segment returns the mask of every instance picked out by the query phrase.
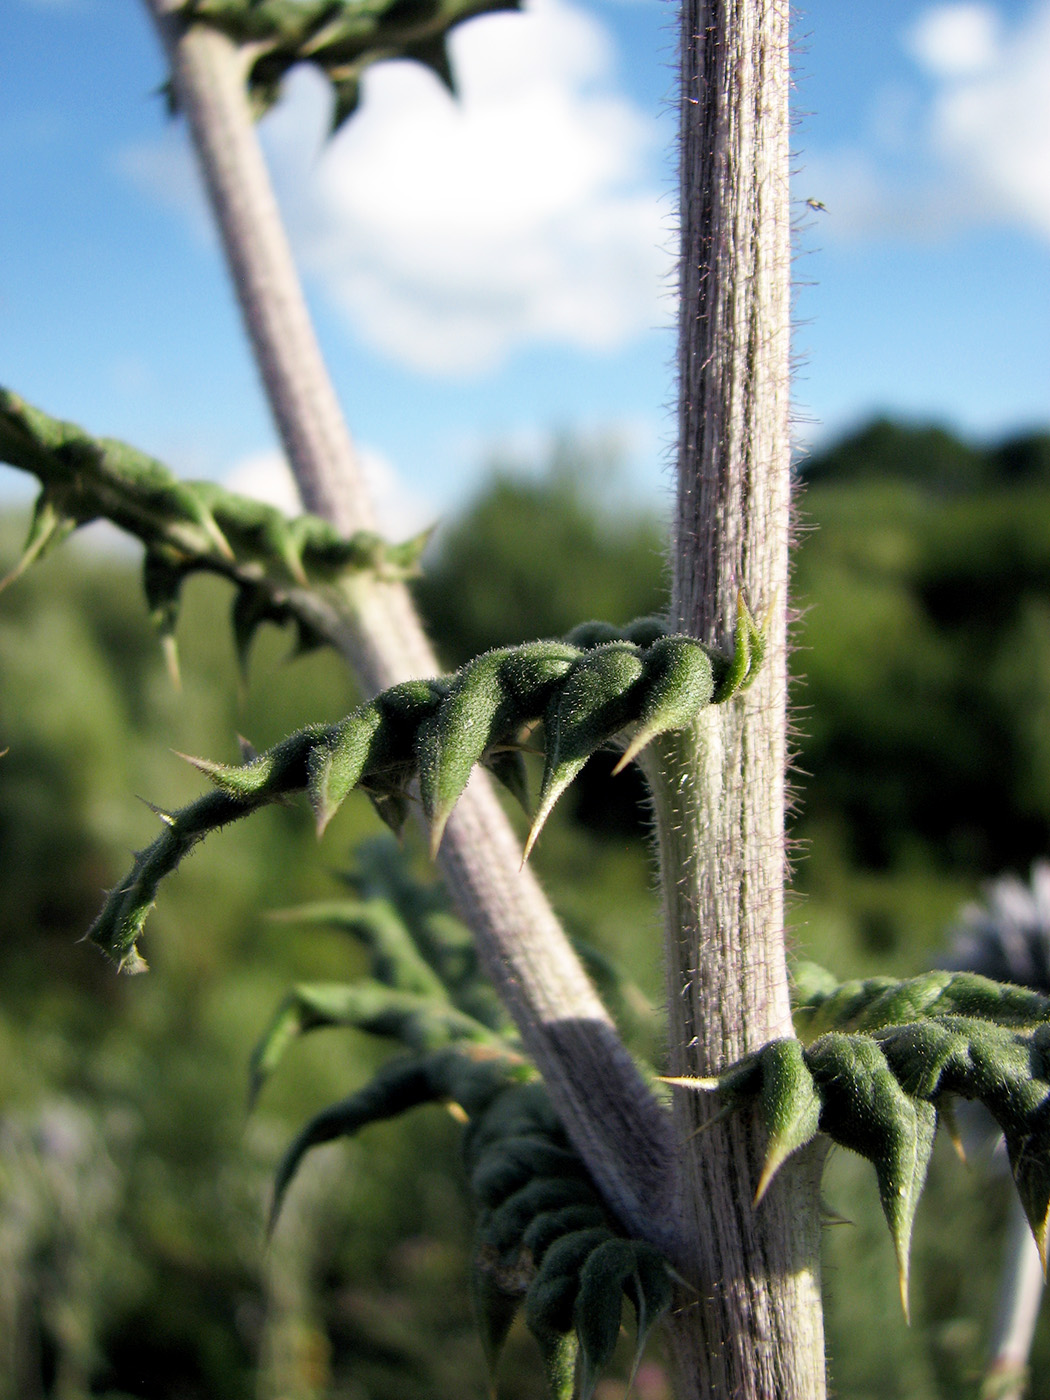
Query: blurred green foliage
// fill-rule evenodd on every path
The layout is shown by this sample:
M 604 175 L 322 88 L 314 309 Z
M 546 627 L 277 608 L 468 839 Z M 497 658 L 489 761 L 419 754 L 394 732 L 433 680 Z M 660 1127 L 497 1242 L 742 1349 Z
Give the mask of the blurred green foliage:
M 864 966 L 911 972 L 927 962 L 946 922 L 978 880 L 1008 869 L 1026 873 L 1032 860 L 1050 851 L 1050 435 L 1035 435 L 981 451 L 940 431 L 877 424 L 804 466 L 800 513 L 803 528 L 795 564 L 794 599 L 800 611 L 795 657 L 801 809 L 795 832 L 803 846 L 798 885 L 809 897 L 803 916 L 815 933 L 814 957 L 846 939 Z M 886 453 L 880 474 L 874 465 L 878 452 Z
M 471 1225 L 451 1118 L 430 1109 L 319 1152 L 295 1188 L 270 1251 L 261 1237 L 269 1176 L 284 1146 L 309 1115 L 358 1085 L 386 1054 L 360 1033 L 321 1031 L 295 1046 L 249 1120 L 244 1109 L 249 1050 L 291 982 L 344 979 L 364 970 L 362 954 L 338 931 L 267 922 L 264 910 L 332 896 L 331 872 L 349 846 L 379 829 L 366 801 L 348 803 L 319 850 L 304 807 L 272 808 L 205 845 L 185 864 L 153 919 L 149 978 L 120 979 L 78 939 L 156 819 L 132 794 L 168 805 L 188 801 L 201 782 L 171 749 L 233 759 L 239 732 L 260 747 L 307 722 L 336 720 L 355 700 L 338 660 L 323 652 L 286 662 L 290 639 L 268 628 L 256 644 L 249 685 L 239 694 L 224 582 L 191 580 L 179 629 L 185 690 L 171 690 L 128 553 L 85 546 L 60 550 L 0 598 L 0 807 L 0 1400 L 135 1396 L 150 1400 L 423 1400 L 485 1394 L 484 1366 L 470 1317 L 465 1260 Z M 801 466 L 794 664 L 799 802 L 794 945 L 844 977 L 928 967 L 958 906 L 986 877 L 1050 852 L 1050 435 L 977 449 L 941 431 L 877 423 Z M 608 467 L 563 444 L 544 472 L 503 466 L 437 542 L 419 593 L 443 657 L 451 666 L 487 646 L 564 631 L 588 615 L 619 622 L 661 608 L 665 595 L 661 521 L 625 498 Z M 833 1389 L 848 1400 L 935 1400 L 974 1393 L 995 1278 L 1006 1189 L 962 1169 L 939 1148 L 915 1231 L 911 1329 L 899 1318 L 892 1254 L 866 1164 L 839 1152 L 825 1180 L 825 1199 L 857 1224 L 828 1226 L 826 1289 Z M 620 962 L 656 1005 L 663 996 L 639 788 L 595 759 L 577 796 L 557 809 L 534 859 L 571 929 Z M 513 1334 L 501 1375 L 506 1400 L 539 1393 L 539 1363 L 525 1335 Z M 1037 1335 L 1032 1396 L 1050 1400 L 1050 1335 Z M 658 1054 L 643 1002 L 626 1009 L 637 1049 Z M 0 533 L 0 566 L 17 558 L 22 520 Z
M 629 499 L 618 476 L 616 452 L 610 446 L 583 448 L 566 439 L 555 444 L 550 459 L 539 472 L 510 461 L 497 461 L 479 494 L 460 517 L 438 533 L 437 546 L 414 590 L 445 664 L 457 667 L 485 649 L 537 638 L 562 636 L 579 623 L 594 618 L 620 625 L 666 607 L 664 576 L 665 535 L 659 516 Z

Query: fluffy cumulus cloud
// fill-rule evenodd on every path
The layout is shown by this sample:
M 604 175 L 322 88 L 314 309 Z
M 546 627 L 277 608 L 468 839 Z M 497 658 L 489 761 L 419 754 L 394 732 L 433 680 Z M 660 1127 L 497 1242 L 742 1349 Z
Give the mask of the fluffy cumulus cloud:
M 930 72 L 946 78 L 968 77 L 992 67 L 1001 36 L 1001 21 L 996 11 L 984 3 L 955 3 L 939 5 L 923 12 L 905 36 L 906 46 L 918 62 Z
M 986 214 L 1021 222 L 1050 239 L 1050 0 L 1043 0 L 1017 28 L 1008 32 L 991 6 L 968 4 L 939 5 L 926 14 L 909 36 L 916 56 L 937 83 L 931 118 L 931 135 L 936 150 L 967 183 Z
M 831 233 L 852 238 L 886 234 L 938 237 L 959 226 L 977 223 L 1008 223 L 1050 239 L 1050 0 L 1035 0 L 1024 17 L 1009 25 L 995 5 L 969 1 L 928 6 L 902 37 L 904 49 L 923 88 L 892 93 L 899 119 L 891 140 L 875 121 L 866 144 L 818 153 L 806 164 L 805 179 L 837 215 Z
M 499 14 L 475 20 L 453 33 L 452 49 L 460 96 L 454 102 L 427 69 L 408 63 L 380 64 L 367 75 L 363 108 L 329 145 L 321 146 L 330 101 L 322 80 L 308 68 L 293 74 L 280 107 L 264 122 L 264 137 L 295 244 L 309 273 L 345 313 L 362 339 L 412 368 L 439 373 L 481 372 L 499 365 L 515 347 L 547 343 L 597 350 L 621 345 L 667 315 L 660 296 L 669 263 L 666 211 L 648 167 L 659 140 L 655 125 L 614 89 L 614 54 L 601 23 L 562 0 L 535 0 L 527 15 Z

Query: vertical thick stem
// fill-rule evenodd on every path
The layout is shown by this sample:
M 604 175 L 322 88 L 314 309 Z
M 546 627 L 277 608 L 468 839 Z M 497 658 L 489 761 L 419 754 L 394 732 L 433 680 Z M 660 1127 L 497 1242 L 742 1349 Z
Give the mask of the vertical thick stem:
M 768 652 L 755 686 L 729 704 L 705 710 L 694 730 L 663 744 L 664 778 L 656 801 L 667 922 L 670 1037 L 675 1075 L 709 1075 L 773 1038 L 792 1035 L 783 935 L 786 678 L 785 651 L 789 490 L 788 6 L 785 0 L 684 0 L 681 48 L 681 318 L 679 348 L 679 471 L 673 587 L 673 618 L 679 629 L 713 644 L 729 645 L 740 592 L 768 630 Z M 683 1199 L 680 1266 L 700 1291 L 695 1305 L 680 1316 L 674 1337 L 682 1396 L 812 1400 L 825 1392 L 818 1278 L 815 1162 L 805 1157 L 787 1165 L 758 1210 L 750 1206 L 761 1164 L 762 1137 L 754 1123 L 738 1116 L 696 1134 L 711 1113 L 705 1096 L 679 1092 L 675 1104 Z
M 476 774 L 446 829 L 441 851 L 441 866 L 460 908 L 475 932 L 483 962 L 521 1032 L 526 1048 L 544 1075 L 556 1107 L 612 1208 L 634 1232 L 657 1241 L 667 1226 L 668 1122 L 625 1049 L 531 872 L 520 870 L 521 848 L 483 773 Z M 184 27 L 175 14 L 179 0 L 146 0 L 169 55 L 177 99 L 189 122 L 247 328 L 286 452 L 309 509 L 331 520 L 346 533 L 372 525 L 370 506 L 346 427 L 315 337 L 246 101 L 243 58 L 225 37 L 201 24 Z M 362 581 L 347 619 L 346 654 L 362 683 L 371 693 L 409 678 L 434 675 L 439 669 L 404 586 Z

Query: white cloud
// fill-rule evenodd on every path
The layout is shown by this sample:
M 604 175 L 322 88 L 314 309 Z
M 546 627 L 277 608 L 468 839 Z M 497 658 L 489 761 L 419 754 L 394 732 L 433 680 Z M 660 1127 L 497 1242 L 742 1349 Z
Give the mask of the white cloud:
M 931 124 L 934 147 L 973 190 L 986 214 L 1019 222 L 1050 238 L 1050 0 L 1043 0 L 1016 31 L 991 44 L 980 69 L 948 77 L 935 95 Z
M 967 76 L 984 71 L 993 65 L 997 53 L 1001 26 L 1000 17 L 990 5 L 979 3 L 950 3 L 938 5 L 924 12 L 905 36 L 906 47 L 914 57 L 928 72 L 949 78 Z
M 360 461 L 380 533 L 390 540 L 398 541 L 409 538 L 432 525 L 437 517 L 433 507 L 420 493 L 407 490 L 387 457 L 376 449 L 359 446 Z M 263 501 L 290 515 L 301 514 L 303 507 L 297 486 L 284 456 L 279 450 L 272 449 L 250 454 L 236 462 L 226 474 L 223 483 L 228 490 Z
M 223 484 L 229 491 L 261 501 L 276 508 L 289 515 L 302 514 L 303 508 L 297 485 L 283 454 L 278 449 L 268 449 L 239 458 L 224 476 Z
M 283 100 L 260 127 L 297 254 L 314 282 L 341 308 L 362 338 L 411 367 L 437 372 L 485 371 L 524 346 L 613 347 L 667 319 L 664 279 L 670 267 L 664 202 L 647 162 L 662 140 L 655 124 L 615 91 L 612 48 L 605 28 L 565 0 L 537 0 L 531 14 L 487 16 L 460 27 L 451 38 L 460 95 L 454 102 L 428 71 L 415 64 L 387 63 L 369 72 L 362 108 L 335 140 L 324 143 L 331 99 L 324 81 L 307 66 L 291 74 Z M 205 225 L 201 188 L 178 127 L 159 140 L 123 149 L 118 167 L 151 198 L 170 204 L 199 232 Z M 291 508 L 276 453 L 241 462 L 229 484 Z M 383 533 L 410 534 L 435 518 L 428 504 L 393 487 Z
M 645 166 L 658 137 L 654 124 L 614 91 L 610 42 L 600 23 L 562 0 L 537 0 L 528 15 L 500 14 L 473 21 L 455 31 L 451 41 L 460 97 L 453 102 L 429 72 L 411 63 L 382 64 L 368 73 L 363 107 L 333 142 L 317 153 L 327 119 L 328 93 L 318 75 L 307 68 L 291 76 L 285 99 L 264 125 L 264 136 L 296 246 L 307 267 L 368 343 L 414 368 L 440 373 L 475 372 L 495 367 L 519 345 L 550 343 L 590 349 L 618 346 L 666 317 L 660 294 L 669 263 L 660 197 Z
M 455 29 L 450 40 L 459 96 L 452 99 L 431 72 L 414 63 L 382 63 L 366 73 L 362 107 L 333 140 L 325 142 L 332 99 L 320 73 L 306 66 L 290 73 L 280 104 L 262 123 L 261 133 L 296 253 L 306 271 L 366 343 L 412 368 L 438 374 L 475 373 L 498 367 L 518 346 L 553 344 L 592 350 L 617 347 L 669 318 L 668 278 L 672 266 L 668 209 L 649 167 L 665 143 L 656 123 L 615 91 L 613 46 L 602 24 L 566 0 L 534 0 L 527 13 L 483 16 Z M 117 167 L 151 198 L 179 209 L 202 239 L 211 234 L 199 178 L 179 132 L 157 140 L 128 146 L 117 154 Z
M 925 10 L 903 38 L 905 47 L 927 81 L 928 89 L 908 102 L 898 93 L 893 101 L 909 115 L 908 131 L 898 126 L 891 139 L 874 127 L 863 144 L 815 153 L 806 163 L 797 189 L 802 198 L 819 197 L 831 213 L 821 229 L 833 237 L 849 239 L 890 236 L 942 238 L 955 229 L 978 224 L 1009 224 L 1050 239 L 1050 0 L 1038 0 L 1023 20 L 1009 28 L 998 11 L 989 4 L 938 4 Z

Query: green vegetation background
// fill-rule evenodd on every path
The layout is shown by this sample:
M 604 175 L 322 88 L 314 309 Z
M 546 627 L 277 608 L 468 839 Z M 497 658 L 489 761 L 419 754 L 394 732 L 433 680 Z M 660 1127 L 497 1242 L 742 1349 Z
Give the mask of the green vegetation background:
M 234 758 L 239 732 L 261 748 L 305 721 L 337 719 L 356 699 L 337 659 L 322 652 L 287 660 L 287 639 L 271 632 L 257 643 L 247 684 L 238 679 L 221 583 L 195 581 L 180 630 L 185 689 L 172 690 L 146 620 L 130 550 L 62 550 L 1 596 L 0 603 L 0 860 L 0 1400 L 135 1396 L 158 1400 L 443 1400 L 487 1393 L 465 1282 L 470 1220 L 451 1119 L 433 1109 L 313 1154 L 269 1248 L 262 1232 L 268 1177 L 283 1146 L 309 1114 L 350 1091 L 388 1051 L 351 1032 L 322 1031 L 297 1046 L 249 1118 L 245 1105 L 247 1054 L 290 982 L 353 976 L 362 958 L 340 934 L 267 921 L 266 911 L 330 895 L 355 843 L 380 831 L 366 802 L 349 803 L 319 849 L 301 806 L 273 808 L 211 840 L 171 883 L 150 925 L 150 977 L 122 980 L 78 939 L 156 819 L 132 794 L 173 806 L 199 791 L 199 779 L 171 750 Z M 844 976 L 929 967 L 959 906 L 989 877 L 1050 855 L 1050 434 L 978 450 L 941 431 L 878 422 L 802 466 L 794 597 L 797 742 L 794 946 Z M 662 526 L 623 495 L 610 464 L 565 443 L 542 471 L 498 463 L 481 495 L 440 537 L 418 595 L 450 666 L 491 645 L 562 632 L 587 615 L 619 621 L 662 607 Z M 826 1285 L 833 1391 L 849 1400 L 932 1400 L 974 1393 L 996 1274 L 1005 1185 L 938 1152 L 917 1227 L 911 1330 L 900 1319 L 890 1250 L 868 1168 L 840 1153 L 824 1181 L 828 1206 L 855 1222 L 827 1228 Z M 620 961 L 657 1009 L 663 995 L 639 781 L 596 758 L 546 830 L 534 861 L 572 929 Z M 513 1334 L 500 1393 L 513 1400 L 539 1394 L 539 1371 L 526 1335 Z M 1037 1338 L 1032 1397 L 1050 1400 L 1050 1329 Z M 662 1400 L 658 1362 L 641 1377 L 640 1400 Z M 14 560 L 22 521 L 3 525 L 0 560 Z M 635 1045 L 653 1055 L 659 1038 L 636 1016 Z M 427 867 L 410 837 L 407 853 L 424 879 Z

